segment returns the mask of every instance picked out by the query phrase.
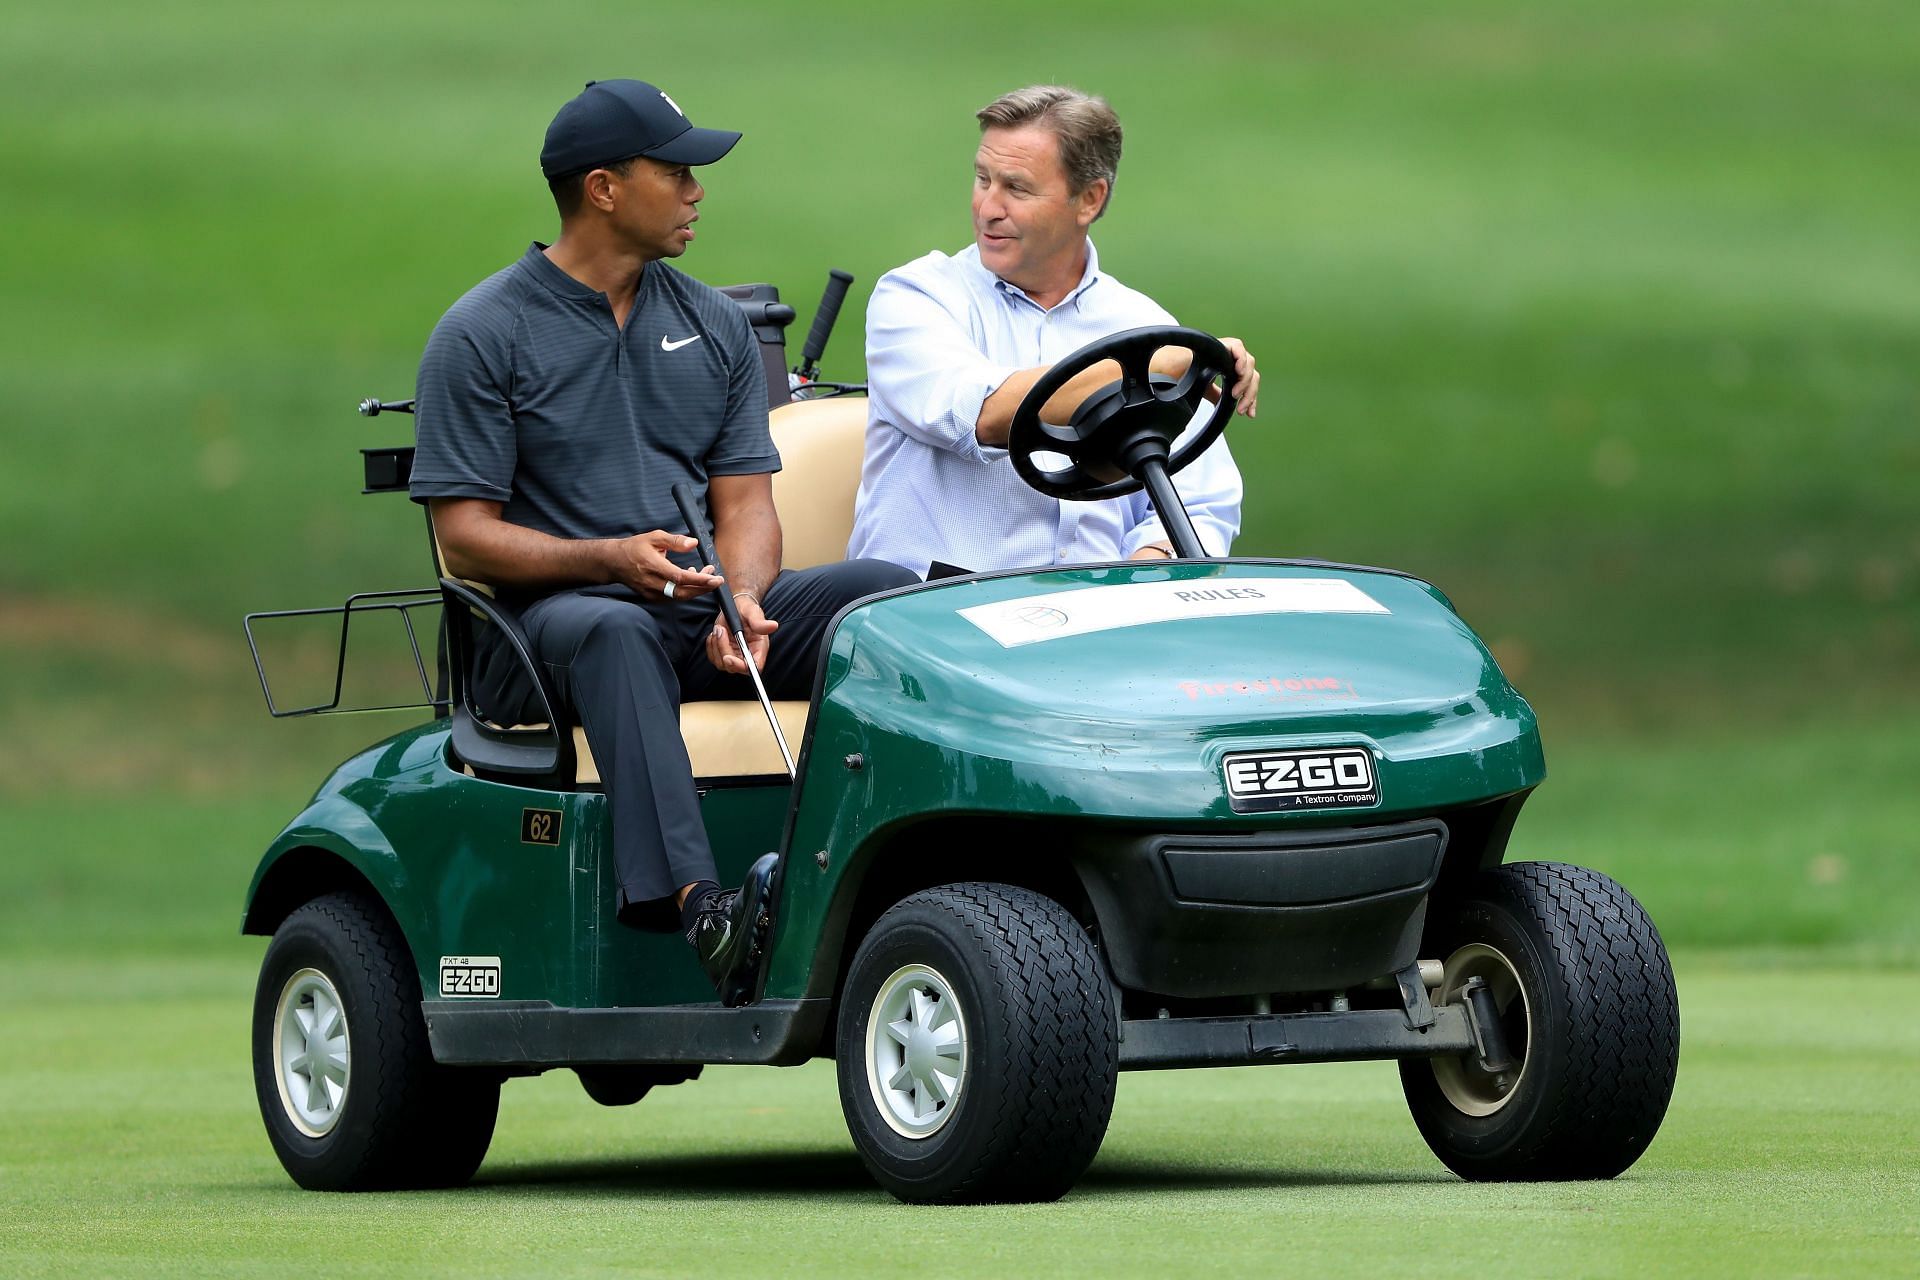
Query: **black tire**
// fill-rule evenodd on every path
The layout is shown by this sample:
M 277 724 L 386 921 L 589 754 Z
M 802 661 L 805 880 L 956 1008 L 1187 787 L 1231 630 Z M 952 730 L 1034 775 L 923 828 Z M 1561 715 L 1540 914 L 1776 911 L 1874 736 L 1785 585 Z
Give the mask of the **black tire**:
M 1441 1161 L 1465 1179 L 1526 1181 L 1612 1178 L 1633 1165 L 1654 1138 L 1671 1099 L 1678 1063 L 1679 1009 L 1671 965 L 1656 927 L 1632 895 L 1612 879 L 1584 868 L 1554 863 L 1520 863 L 1484 871 L 1464 898 L 1436 905 L 1423 954 L 1440 956 L 1448 968 L 1438 999 L 1455 999 L 1466 975 L 1488 977 L 1516 1068 L 1497 1076 L 1482 1069 L 1477 1057 L 1403 1061 L 1399 1068 L 1407 1101 L 1420 1132 Z
M 1023 888 L 970 882 L 920 891 L 892 907 L 875 924 L 858 947 L 839 1001 L 836 1054 L 842 1106 L 854 1143 L 875 1180 L 900 1199 L 913 1203 L 1030 1202 L 1056 1200 L 1074 1185 L 1096 1155 L 1111 1116 L 1117 1077 L 1116 1015 L 1105 968 L 1081 924 L 1058 903 Z M 938 1102 L 939 1088 L 889 1090 L 879 1081 L 886 1067 L 869 1070 L 870 1054 L 894 1054 L 902 1065 L 939 1037 L 956 1010 L 961 1031 L 960 1068 L 948 1102 Z M 911 997 L 916 989 L 926 998 L 922 1048 L 911 1051 L 874 1025 L 877 1048 L 869 1045 L 869 1028 L 882 995 Z M 911 1114 L 923 1099 L 934 1103 L 919 1120 Z M 921 1124 L 931 1130 L 917 1135 L 900 1126 Z
M 337 893 L 314 899 L 291 913 L 275 932 L 264 958 L 254 1004 L 252 1043 L 256 1094 L 270 1140 L 286 1171 L 305 1189 L 347 1191 L 455 1186 L 467 1182 L 484 1158 L 496 1121 L 501 1078 L 489 1072 L 438 1066 L 432 1058 L 422 1013 L 420 983 L 405 938 L 382 906 L 361 896 Z M 318 1120 L 302 1111 L 303 1078 L 289 1081 L 279 1062 L 276 1021 L 285 997 L 287 1013 L 298 1022 L 337 1004 L 346 1038 L 346 1076 L 337 1104 Z

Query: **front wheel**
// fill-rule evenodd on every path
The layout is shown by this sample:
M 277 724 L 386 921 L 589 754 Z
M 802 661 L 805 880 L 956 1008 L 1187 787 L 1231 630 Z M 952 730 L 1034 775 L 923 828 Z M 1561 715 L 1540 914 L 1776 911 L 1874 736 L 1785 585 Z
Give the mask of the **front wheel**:
M 382 907 L 360 896 L 338 893 L 311 900 L 285 918 L 267 948 L 255 997 L 252 1040 L 256 1094 L 270 1140 L 284 1167 L 299 1185 L 310 1190 L 355 1190 L 452 1186 L 466 1183 L 483 1159 L 495 1127 L 500 1078 L 482 1070 L 441 1067 L 432 1058 L 422 1013 L 419 981 L 405 939 Z
M 1110 1119 L 1118 1075 L 1115 1012 L 1103 965 L 1084 929 L 1058 902 L 1007 884 L 947 885 L 914 894 L 885 912 L 858 948 L 841 995 L 836 1050 L 840 1094 L 849 1131 L 869 1171 L 889 1191 L 907 1202 L 1049 1201 L 1064 1194 L 1092 1162 Z
M 1633 1164 L 1654 1138 L 1670 1099 L 1677 1069 L 1680 1018 L 1673 974 L 1662 939 L 1639 903 L 1619 883 L 1588 869 L 1553 863 L 1518 863 L 1484 872 L 1462 898 L 1436 906 L 1423 953 L 1445 957 L 1439 1003 L 1462 1003 L 1473 986 L 1485 986 L 1476 1006 L 1492 1016 L 1502 1048 L 1491 1067 L 1480 1055 L 1401 1062 L 1404 1093 L 1419 1130 L 1437 1156 L 1461 1177 L 1478 1180 L 1560 1180 L 1612 1178 Z

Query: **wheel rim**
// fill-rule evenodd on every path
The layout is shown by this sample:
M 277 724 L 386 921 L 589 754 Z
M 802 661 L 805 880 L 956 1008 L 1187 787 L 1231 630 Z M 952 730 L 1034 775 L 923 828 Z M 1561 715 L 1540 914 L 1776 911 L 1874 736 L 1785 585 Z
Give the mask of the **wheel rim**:
M 1515 1067 L 1499 1074 L 1485 1071 L 1475 1054 L 1433 1059 L 1431 1065 L 1440 1091 L 1455 1108 L 1471 1116 L 1489 1116 L 1505 1108 L 1517 1094 L 1527 1073 L 1533 1026 L 1531 1007 L 1516 967 L 1501 951 L 1484 944 L 1470 944 L 1455 951 L 1445 962 L 1440 994 L 1441 1004 L 1463 1001 L 1463 990 L 1469 978 L 1482 978 L 1492 995 Z
M 945 978 L 927 965 L 908 965 L 894 972 L 878 989 L 868 1017 L 866 1039 L 866 1075 L 878 1113 L 896 1133 L 911 1139 L 926 1139 L 939 1131 L 953 1115 L 965 1082 L 968 1059 L 968 1039 L 965 1015 Z
M 341 997 L 328 977 L 318 969 L 304 968 L 291 975 L 283 988 L 275 1012 L 273 1036 L 278 1091 L 284 1113 L 300 1132 L 310 1138 L 322 1138 L 337 1125 L 348 1096 L 351 1062 L 347 1023 Z

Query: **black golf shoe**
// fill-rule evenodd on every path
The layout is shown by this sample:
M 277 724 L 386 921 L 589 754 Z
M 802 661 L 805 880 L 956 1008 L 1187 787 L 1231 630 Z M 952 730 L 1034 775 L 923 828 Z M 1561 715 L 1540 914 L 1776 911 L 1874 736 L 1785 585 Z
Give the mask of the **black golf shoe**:
M 740 889 L 709 893 L 707 900 L 695 916 L 686 936 L 724 1005 L 732 1007 L 746 1003 L 751 996 L 759 962 L 771 921 L 771 886 L 778 855 L 769 852 L 752 864 Z

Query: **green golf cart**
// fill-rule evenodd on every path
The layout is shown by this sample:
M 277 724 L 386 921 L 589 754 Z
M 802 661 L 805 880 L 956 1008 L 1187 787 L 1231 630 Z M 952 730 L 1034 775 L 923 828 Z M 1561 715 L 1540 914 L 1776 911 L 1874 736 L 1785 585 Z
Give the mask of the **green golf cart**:
M 357 595 L 339 610 L 250 615 L 248 633 L 291 614 L 397 612 L 406 622 L 431 717 L 339 765 L 265 852 L 248 890 L 242 929 L 268 939 L 251 1030 L 257 1094 L 273 1149 L 301 1187 L 342 1190 L 460 1185 L 482 1162 L 506 1079 L 569 1068 L 596 1103 L 624 1106 L 715 1064 L 791 1065 L 830 1056 L 853 1144 L 879 1184 L 908 1202 L 1047 1200 L 1069 1191 L 1100 1148 L 1120 1071 L 1395 1058 L 1415 1123 L 1442 1163 L 1470 1180 L 1607 1178 L 1631 1166 L 1655 1135 L 1675 1082 L 1679 1010 L 1660 935 L 1627 890 L 1596 872 L 1553 862 L 1506 862 L 1513 824 L 1545 769 L 1534 714 L 1439 589 L 1396 571 L 1314 561 L 1204 556 L 1170 479 L 1220 432 L 1231 410 L 1221 344 L 1197 330 L 1153 329 L 1096 342 L 1055 368 L 1020 408 L 1010 452 L 1028 484 L 1079 500 L 1146 487 L 1168 522 L 1179 558 L 951 576 L 861 600 L 833 620 L 806 703 L 693 702 L 680 715 L 722 881 L 734 883 L 765 853 L 779 855 L 762 947 L 739 1005 L 720 1004 L 682 940 L 619 925 L 605 796 L 585 737 L 543 685 L 511 615 L 480 585 L 443 575 L 430 591 Z M 781 471 L 774 482 L 790 568 L 841 558 L 847 541 L 866 416 L 864 398 L 788 377 L 778 294 L 755 285 L 734 291 L 763 343 Z M 479 627 L 496 627 L 519 649 L 548 712 L 531 725 L 492 724 L 469 697 L 465 667 Z M 1043 422 L 1038 409 L 1073 374 L 1106 359 L 1120 375 L 1066 423 Z M 364 450 L 368 492 L 404 492 L 410 449 Z M 1151 353 L 1172 344 L 1193 355 L 1181 379 L 1152 373 Z M 798 748 L 791 774 L 768 719 Z

